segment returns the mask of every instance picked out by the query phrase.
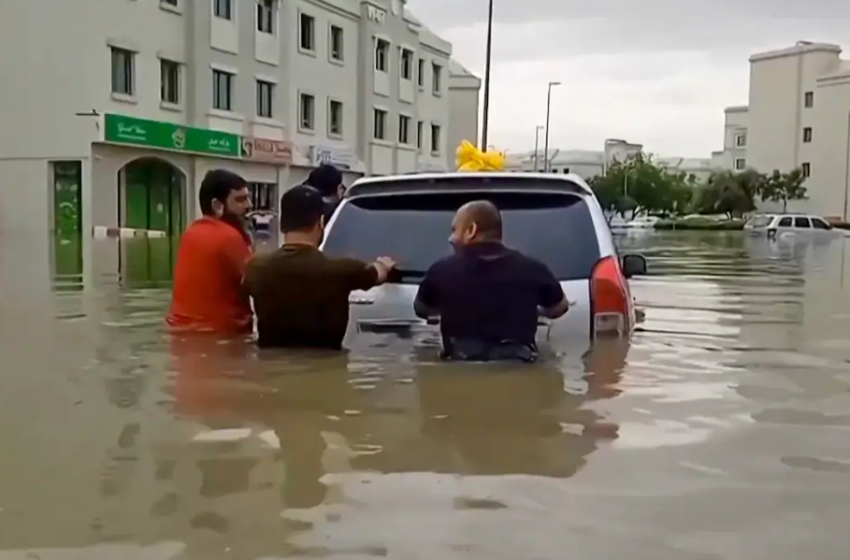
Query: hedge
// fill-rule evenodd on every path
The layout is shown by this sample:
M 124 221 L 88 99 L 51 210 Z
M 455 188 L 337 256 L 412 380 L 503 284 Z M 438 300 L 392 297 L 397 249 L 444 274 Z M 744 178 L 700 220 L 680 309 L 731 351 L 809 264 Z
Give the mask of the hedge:
M 702 218 L 687 218 L 689 219 L 665 220 L 657 222 L 654 227 L 657 230 L 703 231 L 742 231 L 746 221 L 737 219 L 720 221 Z

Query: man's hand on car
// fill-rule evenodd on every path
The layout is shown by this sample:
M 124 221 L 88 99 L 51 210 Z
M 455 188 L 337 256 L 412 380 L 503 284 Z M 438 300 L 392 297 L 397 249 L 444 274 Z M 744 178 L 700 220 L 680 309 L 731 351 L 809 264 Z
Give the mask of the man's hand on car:
M 386 256 L 382 256 L 377 258 L 373 264 L 373 265 L 378 272 L 378 283 L 381 284 L 385 283 L 390 273 L 398 264 L 391 258 Z

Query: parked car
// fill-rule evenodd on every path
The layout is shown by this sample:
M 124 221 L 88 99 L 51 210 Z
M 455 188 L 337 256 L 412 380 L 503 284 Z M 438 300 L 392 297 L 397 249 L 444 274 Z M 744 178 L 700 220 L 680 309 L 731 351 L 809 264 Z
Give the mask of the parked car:
M 635 218 L 627 223 L 627 227 L 631 229 L 654 229 L 655 225 L 659 222 L 659 218 L 652 216 L 641 216 Z
M 646 274 L 646 259 L 636 254 L 618 256 L 601 207 L 587 184 L 577 175 L 488 172 L 454 172 L 365 178 L 353 184 L 328 224 L 322 250 L 330 254 L 369 260 L 381 255 L 391 256 L 399 262 L 400 276 L 396 282 L 351 295 L 352 318 L 361 328 L 375 330 L 382 325 L 399 329 L 423 323 L 413 313 L 413 303 L 418 285 L 430 265 L 451 251 L 448 241 L 453 215 L 462 204 L 477 199 L 489 199 L 501 209 L 506 244 L 544 262 L 559 279 L 567 297 L 574 304 L 566 316 L 551 322 L 541 319 L 542 331 L 551 336 L 589 339 L 608 335 L 626 337 L 635 326 L 635 306 L 627 281 L 631 276 Z
M 772 239 L 783 237 L 804 237 L 821 238 L 844 237 L 846 232 L 840 229 L 835 228 L 823 218 L 814 215 L 796 214 L 761 214 L 752 217 L 744 226 L 744 230 L 755 236 L 762 236 Z

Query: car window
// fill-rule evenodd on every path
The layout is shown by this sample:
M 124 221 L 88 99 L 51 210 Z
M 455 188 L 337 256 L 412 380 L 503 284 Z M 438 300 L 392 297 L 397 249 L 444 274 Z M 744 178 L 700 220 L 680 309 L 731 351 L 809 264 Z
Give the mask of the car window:
M 764 228 L 770 225 L 773 220 L 773 216 L 755 216 L 748 221 L 748 226 L 755 228 Z
M 780 219 L 777 225 L 779 227 L 792 227 L 792 218 L 788 217 L 785 217 Z
M 811 228 L 811 224 L 808 217 L 794 217 L 794 228 L 803 228 L 807 229 Z
M 831 230 L 832 226 L 825 221 L 819 218 L 811 218 L 812 224 L 815 229 L 826 230 Z
M 545 263 L 559 280 L 588 279 L 600 256 L 594 222 L 585 199 L 579 195 L 505 192 L 488 193 L 484 198 L 481 193 L 470 192 L 442 193 L 357 197 L 347 201 L 341 206 L 328 234 L 322 250 L 331 255 L 351 257 L 369 261 L 384 254 L 395 259 L 402 270 L 423 274 L 432 263 L 451 253 L 449 239 L 453 217 L 459 207 L 469 201 L 486 198 L 498 206 L 502 214 L 505 244 Z

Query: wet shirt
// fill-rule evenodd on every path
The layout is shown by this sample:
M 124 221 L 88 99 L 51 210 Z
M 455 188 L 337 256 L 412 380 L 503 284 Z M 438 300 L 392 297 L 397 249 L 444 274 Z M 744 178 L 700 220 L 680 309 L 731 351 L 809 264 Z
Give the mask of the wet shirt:
M 235 227 L 220 220 L 204 217 L 192 223 L 182 236 L 175 269 L 173 294 L 171 308 L 166 320 L 169 325 L 177 329 L 200 330 L 239 334 L 251 331 L 253 317 L 249 300 L 242 284 L 247 263 L 252 253 L 250 242 L 246 235 Z
M 472 340 L 491 344 L 514 343 L 534 347 L 538 321 L 538 306 L 548 308 L 559 304 L 564 298 L 562 287 L 545 264 L 497 243 L 482 243 L 461 249 L 453 255 L 437 261 L 428 270 L 419 288 L 417 298 L 424 306 L 440 312 L 440 327 L 444 345 L 448 351 L 453 341 Z
M 349 320 L 349 296 L 352 291 L 369 289 L 375 286 L 378 278 L 374 268 L 359 260 L 328 257 L 316 248 L 298 245 L 285 245 L 274 253 L 254 259 L 249 265 L 246 277 L 246 286 L 254 301 L 254 308 L 257 315 L 258 344 L 263 347 L 295 347 L 341 349 Z

